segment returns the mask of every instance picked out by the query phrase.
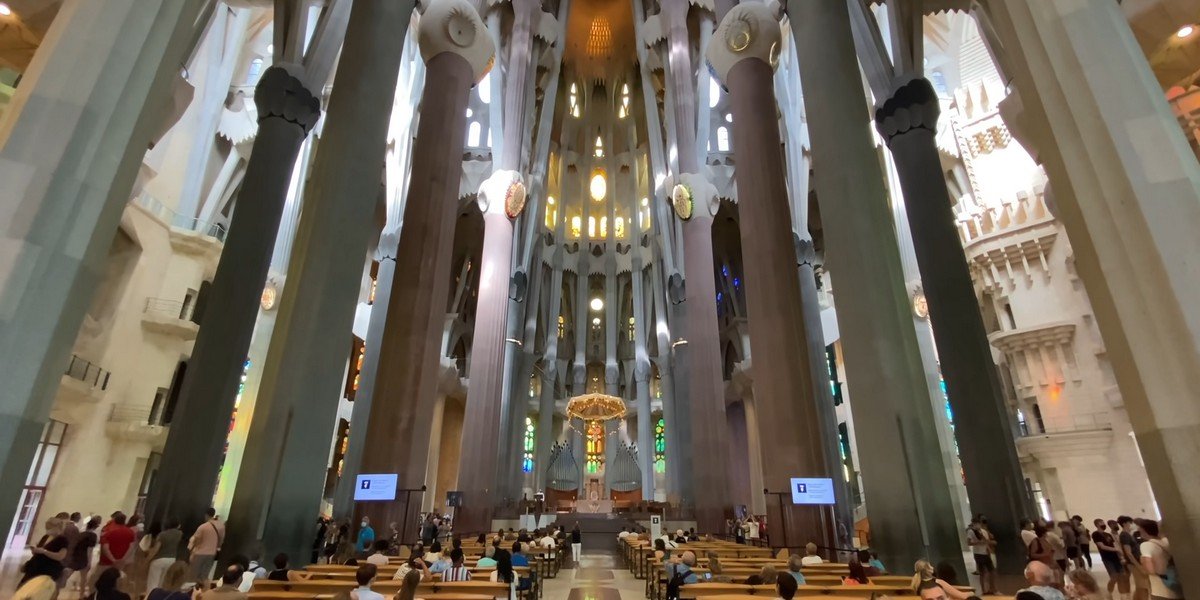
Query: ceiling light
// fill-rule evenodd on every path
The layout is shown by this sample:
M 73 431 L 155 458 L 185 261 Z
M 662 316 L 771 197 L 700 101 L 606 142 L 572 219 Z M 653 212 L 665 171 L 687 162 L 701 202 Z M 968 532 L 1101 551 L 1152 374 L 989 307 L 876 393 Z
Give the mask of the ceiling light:
M 595 317 L 597 318 L 593 318 L 592 323 L 593 325 L 598 327 L 600 325 L 601 321 L 599 317 Z
M 0 2 L 0 16 L 8 16 L 12 15 L 12 10 L 8 4 Z
M 555 204 L 555 200 L 553 196 L 548 196 L 548 201 L 547 199 L 548 205 L 554 206 Z
M 589 305 L 592 311 L 600 311 L 604 308 L 604 303 L 602 299 L 597 297 L 592 299 Z
M 272 44 L 268 44 L 267 49 L 267 54 L 270 55 L 274 55 L 274 47 L 273 42 Z
M 641 205 L 644 207 L 648 206 L 648 198 L 644 197 L 641 201 Z
M 1187 38 L 1194 34 L 1197 28 L 1193 25 L 1189 24 L 1181 27 L 1176 33 L 1176 37 L 1182 39 Z

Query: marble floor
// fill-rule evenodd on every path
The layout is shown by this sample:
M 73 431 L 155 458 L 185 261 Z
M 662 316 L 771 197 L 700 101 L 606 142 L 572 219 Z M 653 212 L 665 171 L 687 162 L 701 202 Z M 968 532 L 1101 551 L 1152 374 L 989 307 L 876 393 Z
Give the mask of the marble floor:
M 630 572 L 621 567 L 619 557 L 611 553 L 600 551 L 585 551 L 580 558 L 579 568 L 571 569 L 562 569 L 555 578 L 545 580 L 544 600 L 644 600 L 645 583 L 636 579 Z

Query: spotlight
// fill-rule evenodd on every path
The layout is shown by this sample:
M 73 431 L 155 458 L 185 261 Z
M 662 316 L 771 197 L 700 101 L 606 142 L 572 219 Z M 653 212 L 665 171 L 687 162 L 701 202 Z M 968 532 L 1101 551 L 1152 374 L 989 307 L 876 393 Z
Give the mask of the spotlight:
M 601 323 L 601 319 L 598 317 L 596 317 L 592 319 L 592 323 L 593 325 L 598 327 Z
M 12 10 L 10 6 L 6 3 L 0 2 L 0 16 L 12 16 Z
M 589 305 L 592 311 L 601 311 L 604 307 L 604 303 L 602 299 L 597 297 L 592 299 Z
M 1181 27 L 1175 34 L 1177 38 L 1182 39 L 1187 38 L 1191 36 L 1195 33 L 1196 29 L 1195 25 L 1189 24 Z

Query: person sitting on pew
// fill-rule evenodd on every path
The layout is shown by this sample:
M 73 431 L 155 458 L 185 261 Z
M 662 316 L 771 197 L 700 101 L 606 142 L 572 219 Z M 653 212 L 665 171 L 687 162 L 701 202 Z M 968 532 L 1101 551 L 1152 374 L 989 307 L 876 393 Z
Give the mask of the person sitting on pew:
M 421 582 L 421 577 L 417 571 L 411 571 L 403 580 L 400 589 L 395 597 L 395 600 L 416 600 L 416 592 Z
M 675 534 L 674 542 L 677 544 L 685 544 L 689 541 L 683 529 L 678 529 Z
M 279 553 L 274 558 L 273 562 L 275 569 L 268 573 L 266 579 L 274 581 L 304 581 L 309 579 L 312 575 L 299 570 L 294 570 L 289 568 L 289 556 L 285 553 Z
M 805 547 L 806 554 L 802 559 L 802 564 L 805 566 L 821 565 L 824 561 L 817 553 L 819 549 L 815 543 L 809 542 Z
M 849 574 L 842 578 L 842 584 L 850 586 L 857 585 L 865 585 L 870 583 L 863 564 L 858 560 L 853 560 L 848 567 Z
M 866 576 L 871 577 L 885 575 L 885 572 L 879 567 L 875 566 L 871 558 L 871 553 L 866 550 L 859 550 L 857 554 L 857 560 L 863 567 Z
M 687 542 L 696 542 L 700 541 L 699 535 L 697 533 L 694 527 L 689 529 L 687 536 Z
M 801 571 L 803 565 L 803 561 L 800 555 L 792 554 L 788 559 L 788 574 L 791 575 L 798 585 L 805 585 L 805 579 Z
M 455 548 L 450 553 L 449 557 L 451 562 L 451 566 L 442 572 L 442 581 L 446 582 L 471 581 L 471 571 L 464 566 L 464 556 L 461 549 Z
M 428 566 L 421 557 L 415 550 L 411 558 L 398 568 L 393 576 L 393 580 L 402 580 L 411 571 L 416 571 L 421 572 L 421 581 L 433 581 L 433 576 Z
M 762 567 L 759 575 L 763 584 L 770 584 L 778 580 L 778 572 L 774 566 L 768 564 Z
M 376 580 L 377 572 L 377 565 L 368 563 L 359 566 L 356 571 L 355 576 L 356 581 L 359 587 L 351 592 L 351 598 L 354 600 L 385 600 L 385 597 L 381 594 L 372 590 L 370 586 Z M 383 540 L 385 544 L 388 542 Z
M 883 563 L 879 559 L 877 553 L 873 552 L 869 552 L 869 560 L 867 564 L 871 567 L 878 570 L 879 574 L 883 575 L 887 575 L 887 570 Z
M 557 548 L 557 542 L 549 530 L 545 530 L 544 534 L 538 541 L 538 545 L 543 548 L 551 551 L 548 555 L 549 558 L 554 558 L 556 554 L 552 551 Z
M 794 577 L 789 577 L 787 573 L 780 573 L 777 578 L 776 583 L 776 589 L 778 594 L 779 600 L 793 600 L 797 592 L 798 584 Z
M 524 553 L 524 547 L 521 541 L 515 541 L 512 546 L 511 560 L 514 567 L 528 567 L 530 563 L 528 558 Z
M 656 559 L 660 560 L 660 561 L 664 559 L 667 553 L 667 549 L 665 541 L 660 538 L 654 540 L 654 555 Z
M 699 578 L 691 569 L 696 566 L 697 558 L 694 552 L 689 550 L 684 552 L 679 556 L 673 557 L 665 564 L 665 573 L 667 581 L 670 582 L 676 574 L 682 574 L 682 584 L 693 584 L 698 582 Z
M 389 564 L 389 559 L 386 553 L 390 546 L 390 542 L 385 539 L 375 540 L 374 547 L 374 553 L 368 556 L 365 560 L 367 563 L 379 566 L 385 566 Z
M 923 589 L 927 588 L 930 584 L 938 586 L 942 589 L 944 597 L 950 600 L 966 600 L 971 594 L 959 590 L 947 582 L 936 577 L 936 570 L 928 560 L 922 559 L 915 562 L 912 589 L 920 594 Z M 931 598 L 929 600 L 936 600 Z
M 494 557 L 497 549 L 494 545 L 485 546 L 483 557 L 478 560 L 476 564 L 477 567 L 494 567 L 498 564 Z

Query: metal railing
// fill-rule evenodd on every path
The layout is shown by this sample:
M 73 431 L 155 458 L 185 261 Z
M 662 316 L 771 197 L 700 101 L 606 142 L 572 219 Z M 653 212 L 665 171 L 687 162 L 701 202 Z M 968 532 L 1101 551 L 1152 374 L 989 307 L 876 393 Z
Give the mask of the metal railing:
M 1019 431 L 1022 437 L 1059 433 L 1112 430 L 1111 412 L 1092 412 L 1076 414 L 1043 416 L 1040 420 L 1027 415 L 1024 423 L 1019 423 Z
M 170 300 L 159 298 L 147 298 L 144 309 L 144 313 L 164 316 L 186 320 L 191 320 L 194 309 L 194 302 L 187 302 Z
M 109 415 L 109 422 L 116 423 L 158 426 L 164 425 L 162 410 L 155 410 L 154 407 L 146 407 L 130 406 L 119 404 L 114 404 Z
M 205 221 L 178 213 L 147 193 L 144 192 L 133 200 L 134 203 L 143 208 L 162 221 L 173 227 L 195 232 L 214 238 L 221 242 L 225 240 L 227 229 L 224 224 L 213 221 Z
M 110 372 L 76 355 L 72 355 L 71 359 L 67 368 L 65 374 L 70 377 L 89 384 L 94 388 L 102 390 L 106 390 L 111 374 Z

